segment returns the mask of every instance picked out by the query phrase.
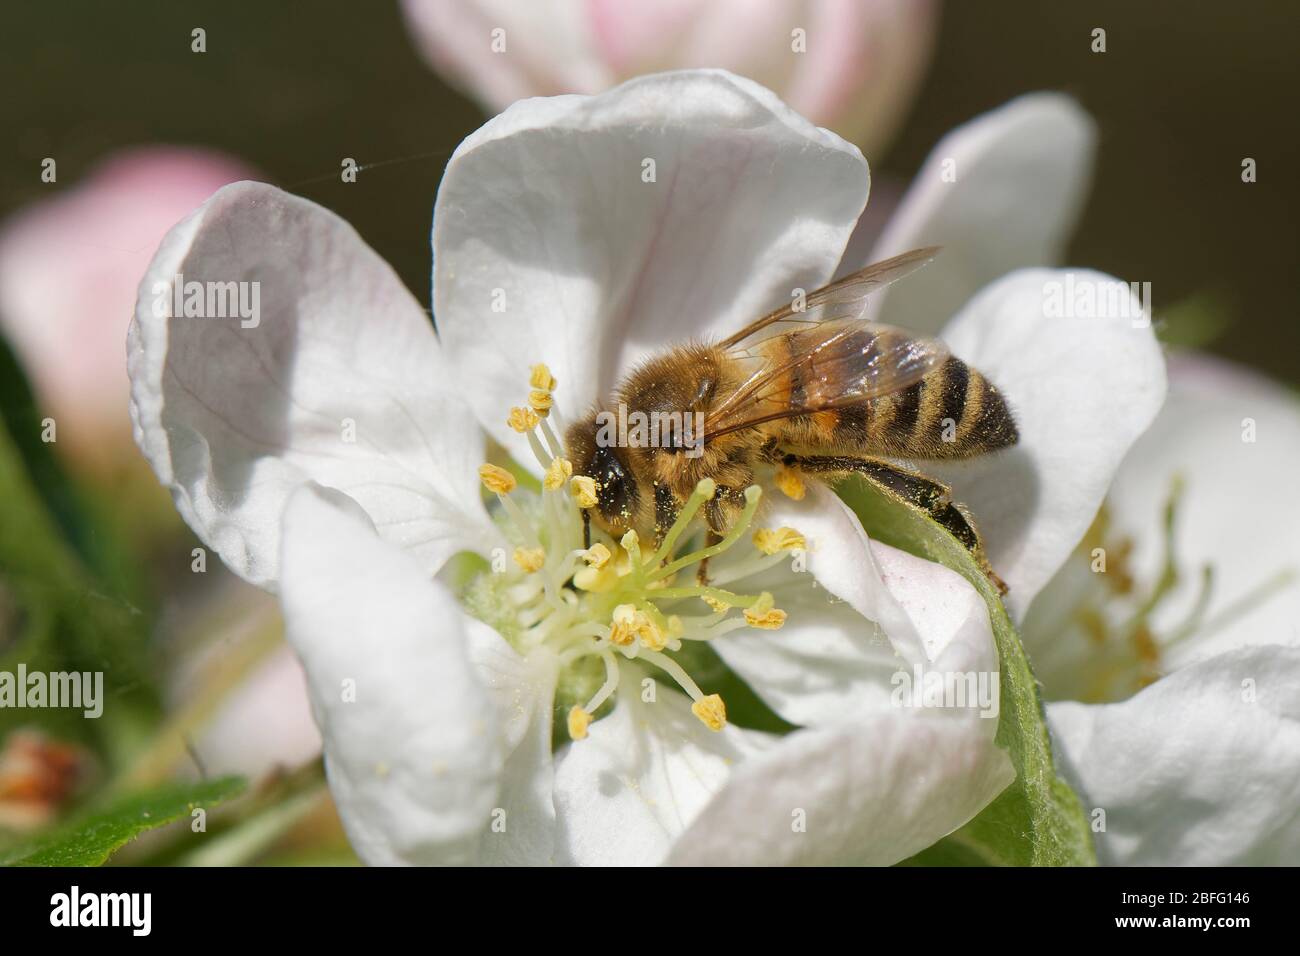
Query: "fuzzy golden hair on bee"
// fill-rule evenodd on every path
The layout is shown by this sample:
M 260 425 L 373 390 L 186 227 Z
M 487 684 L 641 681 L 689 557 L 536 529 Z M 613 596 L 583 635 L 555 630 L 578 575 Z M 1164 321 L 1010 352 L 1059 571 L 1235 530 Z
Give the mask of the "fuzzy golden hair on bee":
M 1014 446 L 1019 433 L 1005 397 L 985 375 L 949 353 L 941 342 L 864 319 L 865 297 L 930 262 L 938 249 L 916 250 L 865 268 L 807 296 L 802 309 L 778 308 L 717 343 L 686 342 L 642 362 L 623 378 L 606 405 L 598 406 L 566 432 L 566 444 L 576 472 L 594 479 L 598 492 L 590 517 L 612 535 L 631 529 L 644 536 L 661 537 L 702 479 L 716 484 L 716 492 L 700 512 L 710 532 L 722 536 L 745 509 L 745 489 L 769 475 L 784 493 L 800 497 L 805 480 L 833 482 L 854 474 L 874 483 L 892 497 L 922 511 L 971 549 L 1000 588 L 1001 582 L 989 567 L 972 518 L 944 485 L 896 462 L 964 459 Z

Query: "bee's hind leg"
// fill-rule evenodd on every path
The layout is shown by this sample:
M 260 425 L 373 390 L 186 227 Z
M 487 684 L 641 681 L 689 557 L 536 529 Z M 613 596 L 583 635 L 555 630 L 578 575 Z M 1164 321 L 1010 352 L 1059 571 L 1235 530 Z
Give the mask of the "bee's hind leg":
M 882 460 L 849 456 L 806 456 L 786 455 L 780 462 L 787 467 L 828 478 L 838 475 L 859 474 L 891 497 L 921 510 L 947 530 L 970 551 L 988 578 L 1004 596 L 1008 587 L 994 571 L 988 561 L 981 538 L 970 516 L 960 504 L 952 501 L 950 489 L 944 484 L 908 471 Z

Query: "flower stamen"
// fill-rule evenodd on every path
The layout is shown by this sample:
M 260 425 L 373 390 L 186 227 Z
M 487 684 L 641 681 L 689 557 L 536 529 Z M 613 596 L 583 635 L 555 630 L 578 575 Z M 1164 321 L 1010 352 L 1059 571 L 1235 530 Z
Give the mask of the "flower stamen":
M 744 489 L 744 508 L 720 542 L 706 536 L 680 555 L 675 554 L 703 509 L 720 491 L 714 479 L 700 480 L 669 528 L 656 530 L 663 540 L 648 554 L 637 532 L 629 529 L 616 543 L 596 529 L 603 539 L 581 548 L 583 528 L 578 510 L 597 507 L 599 486 L 593 477 L 574 474 L 573 463 L 564 456 L 548 413 L 553 413 L 555 380 L 543 364 L 530 369 L 528 405 L 512 409 L 507 424 L 526 438 L 542 470 L 541 493 L 513 494 L 519 486 L 513 473 L 487 463 L 479 471 L 483 484 L 499 498 L 504 523 L 516 545 L 504 581 L 489 571 L 476 580 L 475 603 L 524 656 L 544 646 L 556 655 L 560 673 L 558 696 L 569 704 L 566 723 L 570 740 L 586 739 L 600 709 L 618 690 L 620 657 L 662 669 L 692 700 L 692 713 L 711 730 L 721 731 L 727 724 L 726 708 L 719 694 L 705 695 L 672 654 L 682 650 L 684 640 L 707 641 L 746 627 L 776 629 L 786 620 L 769 593 L 742 594 L 714 585 L 673 586 L 677 573 L 727 551 L 749 533 L 756 548 L 717 569 L 728 580 L 738 580 L 781 560 L 784 553 L 806 547 L 805 538 L 792 528 L 750 529 L 762 495 L 757 485 Z M 699 598 L 715 610 L 713 614 L 680 616 L 670 603 Z M 604 662 L 605 680 L 592 696 L 592 656 Z

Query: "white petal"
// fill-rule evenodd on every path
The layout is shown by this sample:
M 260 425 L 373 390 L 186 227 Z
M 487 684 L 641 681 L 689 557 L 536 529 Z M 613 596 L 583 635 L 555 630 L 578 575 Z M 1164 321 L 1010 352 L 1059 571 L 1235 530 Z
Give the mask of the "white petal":
M 727 585 L 749 593 L 768 589 L 788 616 L 784 627 L 775 631 L 747 629 L 717 638 L 712 644 L 725 661 L 781 716 L 795 724 L 825 723 L 863 708 L 888 707 L 895 685 L 892 680 L 899 671 L 910 674 L 915 665 L 965 672 L 996 672 L 997 658 L 986 606 L 972 586 L 956 572 L 867 538 L 855 514 L 829 489 L 815 484 L 801 503 L 776 495 L 763 520 L 774 527 L 787 526 L 802 532 L 809 544 L 806 573 L 795 573 L 784 563 L 757 578 Z
M 415 561 L 375 535 L 358 507 L 337 492 L 306 484 L 291 496 L 284 515 L 282 598 L 288 638 L 305 667 L 316 721 L 321 729 L 331 790 L 353 846 L 365 862 L 388 865 L 474 862 L 487 829 L 502 768 L 496 707 L 467 656 L 464 618 L 448 591 L 426 575 Z
M 481 437 L 454 398 L 427 317 L 390 268 L 337 216 L 314 204 L 262 184 L 240 183 L 222 189 L 166 236 L 143 281 L 127 347 L 136 439 L 190 527 L 242 577 L 260 586 L 275 587 L 281 512 L 290 490 L 308 479 L 343 490 L 362 504 L 383 535 L 417 554 L 431 571 L 456 551 L 493 538 L 479 499 L 475 469 L 481 458 Z M 171 317 L 155 301 L 182 274 L 185 282 L 255 282 L 261 310 L 255 319 Z
M 992 744 L 993 719 L 927 710 L 892 709 L 863 715 L 857 720 L 791 734 L 774 747 L 742 765 L 675 846 L 669 862 L 690 865 L 890 865 L 913 855 L 970 820 L 1015 778 L 1008 756 Z
M 869 261 L 877 261 L 920 246 L 943 245 L 943 253 L 918 275 L 891 288 L 873 301 L 873 318 L 933 335 L 979 289 L 1007 272 L 1024 267 L 1056 264 L 1074 227 L 1090 179 L 1096 131 L 1090 118 L 1071 97 L 1050 93 L 1034 93 L 1016 99 L 953 130 L 936 145 L 879 240 Z
M 587 739 L 573 742 L 558 755 L 555 778 L 555 800 L 560 819 L 558 858 L 565 863 L 584 865 L 654 865 L 662 860 L 674 842 L 726 780 L 735 765 L 771 742 L 773 737 L 727 724 L 720 733 L 709 730 L 690 712 L 690 699 L 665 684 L 664 674 L 656 673 L 655 702 L 642 701 L 644 670 L 624 664 L 613 712 L 592 724 Z
M 1132 538 L 1135 547 L 1128 564 L 1141 589 L 1153 586 L 1163 560 L 1162 513 L 1176 475 L 1185 487 L 1176 513 L 1175 554 L 1182 579 L 1156 610 L 1152 621 L 1157 634 L 1169 634 L 1189 617 L 1198 597 L 1200 568 L 1209 565 L 1215 576 L 1204 619 L 1213 629 L 1175 648 L 1169 659 L 1174 665 L 1248 643 L 1300 643 L 1295 626 L 1300 610 L 1300 502 L 1278 487 L 1279 477 L 1300 473 L 1300 404 L 1293 393 L 1241 367 L 1207 357 L 1184 355 L 1169 360 L 1170 396 L 1156 419 L 1122 463 L 1107 501 L 1114 533 Z
M 1109 306 L 1103 303 L 1095 318 L 1054 316 L 1053 291 L 1118 281 L 1091 271 L 1022 270 L 1005 277 L 980 293 L 942 333 L 955 354 L 982 372 L 1003 392 L 1020 430 L 1020 444 L 1003 452 L 952 464 L 925 464 L 925 471 L 952 484 L 954 498 L 970 508 L 984 537 L 991 565 L 1009 586 L 1006 605 L 1017 619 L 1045 582 L 1055 573 L 1091 523 L 1122 458 L 1156 415 L 1166 390 L 1164 358 L 1148 321 L 1128 317 L 1139 315 L 1138 301 L 1126 291 Z
M 1121 704 L 1095 705 L 1066 702 L 1048 704 L 1048 717 L 1063 773 L 1074 783 L 1088 811 L 1105 810 L 1105 831 L 1096 834 L 1099 860 L 1114 865 L 1169 866 L 1296 865 L 1300 859 L 1300 649 L 1273 646 L 1238 649 L 1203 661 L 1162 679 Z
M 557 404 L 568 420 L 608 393 L 618 374 L 651 349 L 735 329 L 791 297 L 794 288 L 814 289 L 831 275 L 867 197 L 869 175 L 859 150 L 801 118 L 760 86 L 722 71 L 692 71 L 642 77 L 596 97 L 567 96 L 518 102 L 464 141 L 453 156 L 440 186 L 435 213 L 435 307 L 441 339 L 483 424 L 523 460 L 521 439 L 503 426 L 510 407 L 526 395 L 528 365 L 545 360 L 559 380 Z M 655 182 L 642 181 L 651 160 Z
M 500 789 L 494 809 L 494 826 L 483 838 L 479 863 L 486 865 L 535 866 L 553 863 L 556 817 L 553 799 L 552 720 L 558 665 L 556 656 L 543 648 L 521 658 L 493 629 L 476 620 L 466 620 L 470 658 L 481 681 L 487 688 L 497 711 L 504 763 Z

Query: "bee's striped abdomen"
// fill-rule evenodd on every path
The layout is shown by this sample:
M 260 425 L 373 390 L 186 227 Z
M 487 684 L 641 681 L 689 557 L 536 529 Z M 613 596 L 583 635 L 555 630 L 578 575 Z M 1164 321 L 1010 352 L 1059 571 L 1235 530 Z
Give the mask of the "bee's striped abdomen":
M 957 358 L 951 356 L 943 365 L 906 389 L 873 402 L 868 414 L 868 441 L 873 452 L 890 456 L 920 459 L 946 459 L 970 457 L 1013 445 L 1019 439 L 1016 426 L 1002 395 L 987 378 Z

